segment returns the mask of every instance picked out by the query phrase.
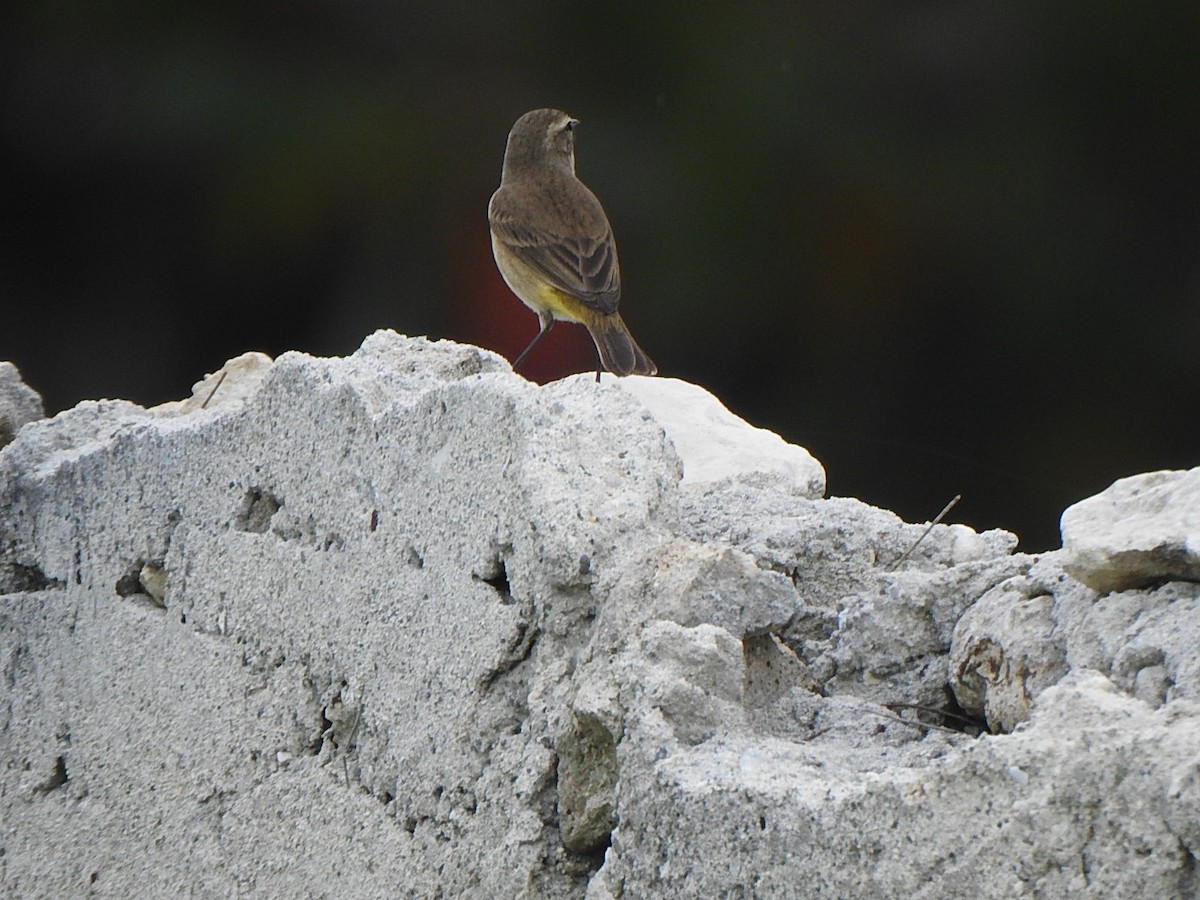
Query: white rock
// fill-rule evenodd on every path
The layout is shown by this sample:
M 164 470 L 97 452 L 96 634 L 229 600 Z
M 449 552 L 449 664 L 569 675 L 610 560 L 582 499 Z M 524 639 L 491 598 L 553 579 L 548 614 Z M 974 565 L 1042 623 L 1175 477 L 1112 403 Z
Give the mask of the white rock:
M 1070 506 L 1061 517 L 1065 570 L 1098 592 L 1117 591 L 1171 580 L 1200 581 L 1200 467 L 1185 471 L 1158 471 L 1120 479 L 1102 493 Z
M 761 476 L 777 477 L 802 496 L 816 498 L 824 495 L 826 480 L 824 469 L 804 448 L 786 442 L 774 432 L 752 426 L 726 409 L 711 393 L 699 386 L 678 379 L 632 376 L 617 380 L 620 387 L 637 398 L 663 427 L 683 462 L 685 483 L 700 484 L 730 478 Z
M 185 400 L 165 403 L 153 408 L 155 413 L 186 415 L 202 409 L 213 409 L 241 404 L 256 392 L 261 385 L 273 363 L 272 359 L 264 353 L 251 351 L 229 360 L 217 371 L 207 375 L 193 386 L 192 395 Z

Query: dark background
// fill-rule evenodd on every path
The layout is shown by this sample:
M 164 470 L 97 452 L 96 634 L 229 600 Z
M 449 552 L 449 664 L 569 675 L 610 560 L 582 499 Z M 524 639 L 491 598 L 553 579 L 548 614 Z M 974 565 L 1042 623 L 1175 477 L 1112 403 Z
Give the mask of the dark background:
M 509 125 L 528 108 L 557 105 L 579 118 L 578 173 L 604 201 L 620 244 L 626 321 L 665 374 L 704 384 L 737 413 L 806 446 L 827 466 L 831 494 L 856 496 L 925 522 L 957 492 L 964 498 L 949 520 L 1017 530 L 1027 551 L 1055 547 L 1060 509 L 1133 472 L 1200 464 L 1200 3 L 1187 2 L 625 3 L 221 2 L 71 1 L 11 6 L 0 34 L 0 359 L 13 359 L 53 413 L 88 397 L 126 397 L 147 405 L 185 396 L 199 377 L 245 349 L 347 355 L 376 327 L 478 343 L 513 357 L 536 331 L 536 320 L 504 287 L 492 264 L 485 220 Z M 579 328 L 560 326 L 526 373 L 543 381 L 593 365 L 591 346 Z

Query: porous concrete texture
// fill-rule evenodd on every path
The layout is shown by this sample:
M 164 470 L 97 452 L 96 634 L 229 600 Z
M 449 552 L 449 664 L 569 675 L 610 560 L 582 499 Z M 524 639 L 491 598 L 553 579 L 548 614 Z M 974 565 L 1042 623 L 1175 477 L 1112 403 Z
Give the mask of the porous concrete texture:
M 487 350 L 378 332 L 348 359 L 246 358 L 198 385 L 192 401 L 148 411 L 122 401 L 94 402 L 25 426 L 0 454 L 0 891 L 12 896 L 705 897 L 1190 896 L 1200 890 L 1200 716 L 1194 636 L 1197 585 L 1170 579 L 1103 595 L 1066 573 L 1063 552 L 1017 555 L 1013 535 L 938 525 L 905 557 L 926 528 L 849 498 L 822 499 L 824 473 L 810 456 L 736 420 L 702 389 L 665 379 L 574 378 L 537 388 Z
M 1091 670 L 1103 673 L 1116 687 L 1155 708 L 1177 700 L 1200 701 L 1200 584 L 1177 576 L 1143 588 L 1100 593 L 1073 579 L 1067 567 L 1079 559 L 1069 549 L 1033 559 L 1024 572 L 989 589 L 957 622 L 950 653 L 951 682 L 961 706 L 970 713 L 983 715 L 994 730 L 1009 731 L 1028 719 L 1041 692 L 1072 671 Z M 1126 533 L 1132 549 L 1124 558 L 1130 562 L 1147 543 L 1134 527 Z M 1130 515 L 1131 524 L 1141 517 Z
M 1200 467 L 1185 471 L 1159 471 L 1122 478 L 1101 493 L 1069 507 L 1061 518 L 1065 569 L 1078 580 L 1101 592 L 1141 587 L 1172 580 L 1200 581 Z

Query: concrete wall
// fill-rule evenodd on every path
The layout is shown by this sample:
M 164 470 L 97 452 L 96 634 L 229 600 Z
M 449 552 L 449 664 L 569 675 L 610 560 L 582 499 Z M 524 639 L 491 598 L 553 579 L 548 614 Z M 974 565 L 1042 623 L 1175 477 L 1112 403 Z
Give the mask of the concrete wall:
M 824 471 L 806 452 L 734 418 L 701 388 L 668 379 L 572 379 L 538 388 L 486 350 L 378 332 L 348 359 L 241 357 L 182 404 L 150 410 L 105 400 L 22 426 L 0 456 L 0 887 L 10 897 L 696 897 L 1186 896 L 1200 892 L 1200 731 L 1196 533 L 1187 517 L 1193 473 L 1156 474 L 1155 509 L 1176 509 L 1171 523 L 1110 503 L 1076 512 L 1066 549 L 1032 558 L 1015 552 L 1014 536 L 939 524 L 897 565 L 926 529 L 849 498 L 824 498 Z M 1133 531 L 1100 527 L 1113 508 Z

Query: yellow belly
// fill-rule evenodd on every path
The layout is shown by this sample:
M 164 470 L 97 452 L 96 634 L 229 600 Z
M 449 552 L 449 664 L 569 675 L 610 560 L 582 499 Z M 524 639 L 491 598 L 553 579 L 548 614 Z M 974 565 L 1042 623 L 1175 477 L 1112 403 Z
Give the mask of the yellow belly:
M 505 282 L 523 303 L 541 316 L 546 313 L 557 320 L 580 323 L 585 323 L 595 318 L 595 314 L 577 299 L 558 290 L 545 282 L 540 273 L 523 263 L 510 251 L 496 240 L 493 234 L 493 250 L 497 265 Z

